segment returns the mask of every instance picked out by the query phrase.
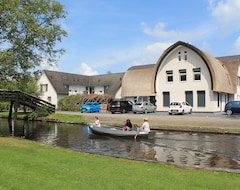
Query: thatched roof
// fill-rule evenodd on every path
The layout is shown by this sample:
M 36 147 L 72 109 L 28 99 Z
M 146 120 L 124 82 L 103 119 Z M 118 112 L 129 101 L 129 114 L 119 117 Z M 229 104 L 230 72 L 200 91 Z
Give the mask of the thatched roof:
M 221 60 L 213 57 L 195 47 L 190 44 L 180 41 L 179 41 L 174 44 L 165 50 L 157 62 L 155 66 L 154 72 L 153 75 L 153 84 L 152 89 L 155 93 L 155 81 L 158 70 L 159 69 L 161 64 L 164 59 L 171 51 L 179 46 L 183 46 L 187 47 L 192 50 L 200 56 L 205 63 L 208 69 L 211 77 L 211 81 L 208 81 L 211 83 L 211 87 L 213 91 L 220 92 L 230 93 L 232 94 L 236 92 L 235 82 L 234 81 L 232 77 L 232 73 L 233 69 L 228 69 L 226 65 Z M 239 65 L 239 60 L 238 63 Z M 233 75 L 236 76 L 238 75 Z
M 239 66 L 240 64 L 240 55 L 236 55 L 232 56 L 218 57 L 215 58 L 219 60 L 223 63 L 224 68 L 225 67 L 226 67 L 230 75 L 230 77 L 232 81 L 232 83 L 234 87 L 234 92 L 238 91 L 237 90 L 237 86 L 238 78 L 237 80 Z
M 154 70 L 154 64 L 150 64 L 152 65 L 148 65 L 134 66 L 128 69 L 123 78 L 122 87 L 122 97 L 143 96 L 152 96 L 156 95 L 152 93 L 151 88 L 152 81 L 152 77 Z
M 58 94 L 68 95 L 68 91 L 65 87 L 66 85 L 73 86 L 84 86 L 88 87 L 90 86 L 94 87 L 99 86 L 108 86 L 106 93 L 109 94 L 115 95 L 116 91 L 117 92 L 121 85 L 122 80 L 124 73 L 109 74 L 103 75 L 88 76 L 75 74 L 61 72 L 45 70 L 43 72 L 46 74 L 50 82 Z

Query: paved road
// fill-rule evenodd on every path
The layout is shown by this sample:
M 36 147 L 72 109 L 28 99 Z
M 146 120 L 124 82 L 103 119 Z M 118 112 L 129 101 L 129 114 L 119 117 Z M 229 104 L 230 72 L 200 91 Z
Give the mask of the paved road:
M 152 128 L 168 128 L 166 127 L 176 128 L 180 127 L 183 129 L 185 126 L 188 130 L 192 127 L 196 128 L 200 130 L 213 129 L 219 129 L 227 131 L 232 130 L 236 130 L 240 132 L 240 115 L 227 116 L 223 113 L 197 113 L 181 115 L 169 115 L 166 113 L 161 112 L 144 114 L 132 114 L 134 113 L 120 114 L 121 113 L 112 114 L 108 112 L 92 113 L 68 112 L 61 112 L 59 113 L 74 114 L 84 115 L 83 116 L 90 121 L 94 121 L 94 116 L 98 116 L 102 124 L 124 124 L 126 119 L 130 119 L 134 124 L 141 124 L 144 117 L 148 117 L 151 127 Z

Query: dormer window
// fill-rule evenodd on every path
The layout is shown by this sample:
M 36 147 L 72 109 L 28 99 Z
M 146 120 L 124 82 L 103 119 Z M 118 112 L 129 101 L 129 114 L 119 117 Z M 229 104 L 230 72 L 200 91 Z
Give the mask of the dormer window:
M 201 80 L 201 68 L 194 68 L 193 71 L 194 75 L 194 79 L 195 81 L 200 80 Z
M 187 76 L 186 69 L 180 69 L 179 71 L 180 77 L 180 81 L 186 81 L 187 80 Z
M 173 82 L 173 70 L 167 70 L 166 73 L 167 78 L 167 82 Z

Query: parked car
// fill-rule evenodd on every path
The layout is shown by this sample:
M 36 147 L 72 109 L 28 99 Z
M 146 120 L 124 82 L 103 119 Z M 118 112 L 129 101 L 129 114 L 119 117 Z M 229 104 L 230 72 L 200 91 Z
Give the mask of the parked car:
M 225 111 L 227 115 L 231 115 L 235 113 L 240 113 L 240 101 L 229 101 L 225 106 L 224 112 Z
M 191 114 L 192 112 L 192 107 L 188 102 L 180 101 L 173 101 L 175 102 L 171 102 L 169 106 L 168 112 L 170 115 L 173 114 L 183 114 L 187 113 Z
M 117 112 L 124 113 L 126 113 L 132 111 L 132 107 L 133 103 L 131 101 L 125 100 L 113 100 L 110 104 L 110 112 L 113 114 Z
M 96 102 L 88 102 L 86 103 L 80 107 L 80 111 L 81 113 L 86 112 L 90 113 L 95 112 L 99 112 L 101 108 L 100 104 Z
M 133 105 L 133 110 L 132 108 L 133 113 L 145 113 L 152 112 L 156 112 L 156 105 L 155 107 L 152 103 L 148 102 L 135 102 Z

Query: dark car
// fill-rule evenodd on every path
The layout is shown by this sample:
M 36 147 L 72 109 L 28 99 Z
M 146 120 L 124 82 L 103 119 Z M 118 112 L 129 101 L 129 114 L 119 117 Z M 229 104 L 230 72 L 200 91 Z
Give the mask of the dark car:
M 231 115 L 235 113 L 240 113 L 240 101 L 229 101 L 225 106 L 224 113 L 225 111 L 227 115 Z
M 125 100 L 113 100 L 110 104 L 110 111 L 113 115 L 115 112 L 126 113 L 132 111 L 132 107 L 133 103 L 131 101 Z

